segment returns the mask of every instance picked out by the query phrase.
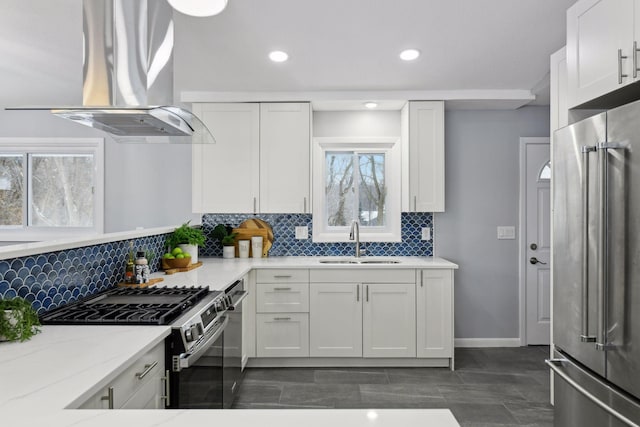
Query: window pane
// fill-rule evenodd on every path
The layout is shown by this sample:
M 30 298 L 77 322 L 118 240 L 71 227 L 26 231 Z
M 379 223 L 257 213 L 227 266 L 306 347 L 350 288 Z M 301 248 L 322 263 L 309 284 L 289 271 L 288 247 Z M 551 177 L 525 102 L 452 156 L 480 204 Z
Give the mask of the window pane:
M 325 168 L 325 179 L 326 215 L 328 226 L 347 226 L 355 217 L 354 158 L 353 153 L 345 152 L 327 152 L 325 156 L 326 163 Z
M 539 174 L 538 180 L 550 180 L 551 178 L 551 165 L 550 161 L 544 165 Z
M 385 172 L 385 154 L 359 154 L 359 173 L 360 177 L 359 188 L 359 215 L 360 221 L 363 226 L 385 226 L 385 205 L 386 195 Z
M 30 205 L 30 225 L 52 227 L 93 227 L 93 211 L 94 199 L 93 195 L 94 177 L 94 163 L 92 155 L 62 155 L 46 154 L 44 155 L 33 155 L 31 161 L 31 170 L 32 199 Z
M 24 178 L 23 155 L 0 155 L 0 226 L 23 226 Z

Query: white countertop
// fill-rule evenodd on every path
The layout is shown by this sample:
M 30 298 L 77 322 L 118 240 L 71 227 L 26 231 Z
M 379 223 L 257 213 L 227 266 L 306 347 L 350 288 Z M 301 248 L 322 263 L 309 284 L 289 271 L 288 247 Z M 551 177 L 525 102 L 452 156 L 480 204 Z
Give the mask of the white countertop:
M 459 427 L 450 411 L 445 409 L 423 409 L 283 410 L 86 410 L 64 409 L 89 397 L 105 385 L 128 365 L 169 335 L 169 326 L 42 326 L 42 332 L 25 343 L 0 343 L 0 417 L 7 426 L 112 426 L 117 425 L 142 427 L 159 425 L 166 426 L 209 425 L 213 422 L 239 426 L 272 425 L 283 427 L 304 425 L 310 427 L 333 425 L 394 427 L 400 425 L 408 427 Z M 275 257 L 262 259 L 203 259 L 204 266 L 185 273 L 177 273 L 173 275 L 155 274 L 164 278 L 164 285 L 208 285 L 213 289 L 220 289 L 255 268 L 383 268 L 379 265 L 361 266 L 325 265 L 317 262 L 326 257 Z M 458 268 L 455 264 L 438 258 L 398 257 L 403 263 L 383 266 L 385 268 Z

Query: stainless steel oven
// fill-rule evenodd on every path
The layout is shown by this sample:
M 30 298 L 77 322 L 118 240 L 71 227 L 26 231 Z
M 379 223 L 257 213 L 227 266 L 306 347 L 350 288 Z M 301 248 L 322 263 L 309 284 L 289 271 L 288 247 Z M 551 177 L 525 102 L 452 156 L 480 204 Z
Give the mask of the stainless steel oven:
M 245 297 L 244 282 L 240 280 L 235 282 L 216 297 L 214 301 L 205 304 L 198 310 L 191 310 L 188 319 L 178 319 L 172 331 L 166 342 L 167 367 L 170 367 L 169 380 L 170 399 L 167 408 L 196 409 L 218 409 L 231 407 L 242 378 L 240 367 L 242 351 L 242 302 Z

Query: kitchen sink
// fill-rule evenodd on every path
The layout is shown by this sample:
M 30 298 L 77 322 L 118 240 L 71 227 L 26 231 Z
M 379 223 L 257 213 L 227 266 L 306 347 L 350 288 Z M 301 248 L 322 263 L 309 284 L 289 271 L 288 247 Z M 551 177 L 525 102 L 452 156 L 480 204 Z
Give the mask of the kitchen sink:
M 365 259 L 337 259 L 336 260 L 330 259 L 325 259 L 318 261 L 322 264 L 398 264 L 401 262 L 397 260 Z

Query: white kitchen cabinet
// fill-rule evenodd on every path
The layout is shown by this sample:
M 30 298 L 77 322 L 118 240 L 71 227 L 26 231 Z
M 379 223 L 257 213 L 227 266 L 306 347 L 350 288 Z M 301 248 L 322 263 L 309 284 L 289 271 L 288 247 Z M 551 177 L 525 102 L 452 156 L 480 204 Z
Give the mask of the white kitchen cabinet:
M 310 212 L 310 107 L 308 103 L 193 103 L 193 111 L 208 127 L 216 139 L 216 144 L 193 144 L 192 149 L 192 203 L 194 213 L 293 213 Z
M 568 96 L 569 109 L 578 106 L 629 84 L 636 80 L 637 73 L 634 69 L 634 64 L 637 64 L 637 53 L 634 49 L 634 42 L 640 42 L 640 33 L 637 29 L 640 25 L 633 17 L 640 4 L 639 0 L 580 0 L 567 10 L 567 52 Z
M 306 103 L 261 103 L 260 108 L 260 213 L 310 213 L 310 105 Z
M 80 409 L 161 409 L 165 407 L 164 398 L 166 394 L 166 376 L 164 358 L 164 342 L 161 342 L 127 367 L 125 371 L 109 381 L 101 389 L 79 406 Z
M 416 326 L 415 283 L 410 284 L 392 283 L 388 284 L 382 283 L 375 283 L 371 284 L 363 284 L 364 297 L 363 308 L 363 357 L 416 357 Z
M 418 279 L 419 285 L 416 290 L 417 357 L 453 358 L 454 347 L 453 338 L 453 321 L 454 317 L 453 300 L 453 270 L 447 269 L 431 269 L 427 270 L 420 270 Z
M 256 345 L 257 357 L 309 357 L 309 313 L 256 313 Z
M 566 47 L 562 48 L 550 56 L 550 133 L 552 141 L 555 130 L 565 127 L 569 124 L 569 111 L 567 101 L 568 90 L 567 86 L 568 82 L 567 70 Z
M 444 139 L 444 101 L 413 101 L 406 104 L 401 113 L 403 149 L 402 160 L 402 212 L 443 212 L 445 208 L 445 162 Z
M 310 329 L 310 357 L 362 357 L 362 292 L 360 283 L 310 283 L 310 307 L 309 311 Z
M 256 356 L 255 330 L 256 324 L 256 291 L 255 270 L 251 270 L 245 277 L 245 289 L 248 293 L 243 303 L 242 310 L 242 363 L 241 365 L 243 370 L 248 362 L 248 359 Z
M 199 213 L 252 213 L 258 210 L 260 167 L 259 163 L 260 121 L 259 104 L 249 103 L 195 103 L 192 110 L 205 124 L 210 129 L 216 140 L 215 144 L 192 144 L 192 211 Z

